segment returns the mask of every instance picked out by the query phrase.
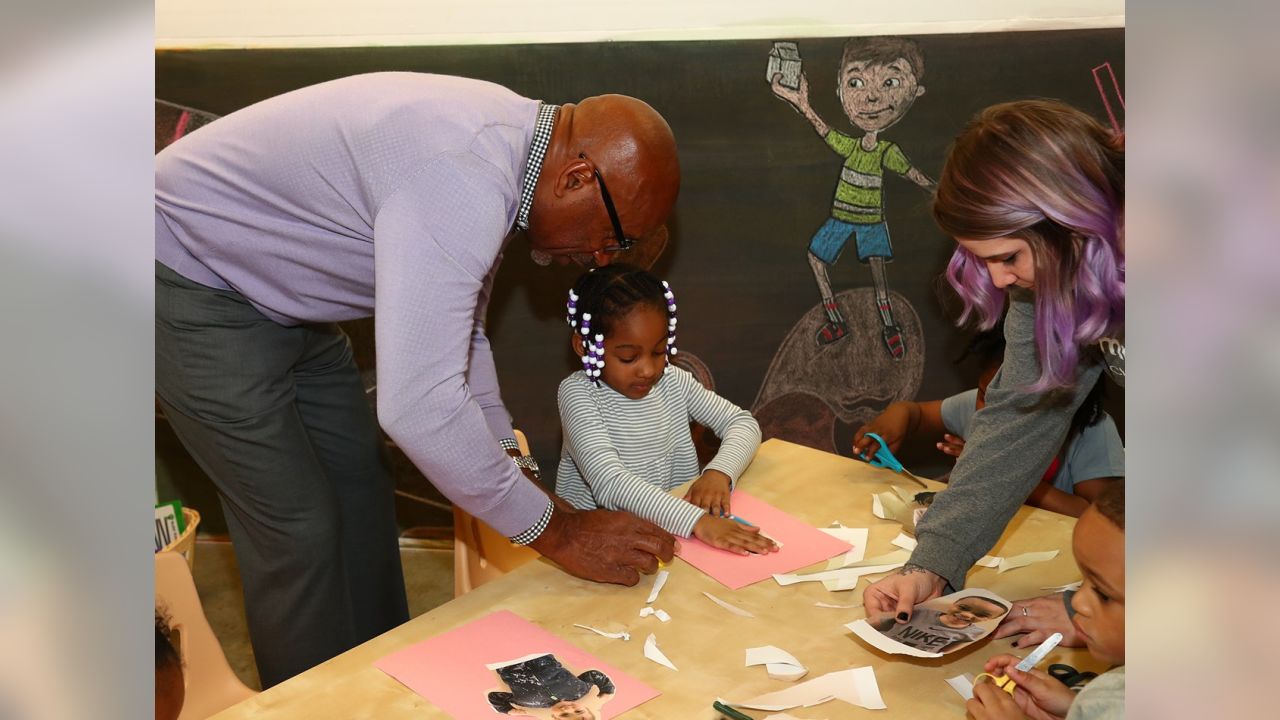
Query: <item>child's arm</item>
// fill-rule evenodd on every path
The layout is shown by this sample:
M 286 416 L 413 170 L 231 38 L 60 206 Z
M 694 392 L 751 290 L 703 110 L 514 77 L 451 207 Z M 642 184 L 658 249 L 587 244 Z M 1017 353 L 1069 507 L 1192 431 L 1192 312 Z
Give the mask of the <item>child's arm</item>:
M 1075 697 L 1074 693 L 1062 683 L 1039 670 L 1024 673 L 1016 669 L 1016 664 L 1022 660 L 1011 655 L 998 655 L 988 660 L 984 667 L 985 672 L 996 677 L 1006 675 L 1017 684 L 1012 696 L 991 683 L 979 683 L 974 685 L 974 699 L 967 702 L 966 709 L 977 720 L 1030 717 L 1034 720 L 1061 720 L 1066 716 Z
M 605 423 L 585 384 L 571 378 L 560 386 L 558 402 L 564 433 L 565 448 L 574 462 L 599 506 L 607 509 L 628 511 L 682 537 L 690 537 L 698 520 L 705 514 L 702 509 L 669 494 L 659 487 L 650 484 L 627 468 L 610 441 Z
M 1090 504 L 1089 500 L 1077 495 L 1065 492 L 1055 487 L 1050 480 L 1042 480 L 1024 502 L 1028 505 L 1073 517 L 1080 517 Z
M 750 413 L 704 387 L 690 374 L 678 368 L 673 368 L 671 379 L 680 383 L 681 393 L 686 400 L 689 418 L 713 431 L 722 441 L 720 449 L 708 464 L 696 485 L 705 481 L 719 483 L 723 482 L 719 476 L 729 479 L 729 491 L 752 461 L 761 441 L 761 431 L 758 423 Z M 723 514 L 729 514 L 728 500 L 724 499 Z
M 772 88 L 776 96 L 786 101 L 808 120 L 819 136 L 825 138 L 831 130 L 830 126 L 813 110 L 808 100 L 808 88 L 806 75 L 801 71 L 798 89 L 791 89 L 781 84 L 781 74 L 776 74 L 771 83 Z
M 884 439 L 889 446 L 890 451 L 896 453 L 907 438 L 920 433 L 935 435 L 944 433 L 946 429 L 941 414 L 941 401 L 928 401 L 921 403 L 910 401 L 900 401 L 891 404 L 879 415 L 870 422 L 860 427 L 853 437 L 853 452 L 860 457 L 868 457 L 876 451 L 876 443 L 873 439 L 865 437 L 868 432 L 874 432 Z
M 884 154 L 882 162 L 884 166 L 913 182 L 925 190 L 931 190 L 935 189 L 935 183 L 921 171 L 912 165 L 903 152 L 896 144 L 892 144 Z

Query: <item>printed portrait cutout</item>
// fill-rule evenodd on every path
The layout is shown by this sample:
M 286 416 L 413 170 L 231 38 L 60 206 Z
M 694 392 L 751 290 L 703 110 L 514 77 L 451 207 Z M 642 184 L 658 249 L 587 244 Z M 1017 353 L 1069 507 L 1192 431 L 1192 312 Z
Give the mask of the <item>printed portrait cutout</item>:
M 939 657 L 964 648 L 990 634 L 1009 611 L 1011 603 L 995 594 L 981 589 L 966 589 L 916 605 L 909 623 L 897 623 L 892 613 L 856 621 L 846 626 L 864 641 L 888 653 L 910 655 L 920 657 Z
M 547 720 L 597 720 L 602 717 L 601 707 L 615 695 L 615 686 L 608 676 L 599 670 L 589 669 L 575 676 L 554 654 L 538 653 L 516 659 L 486 666 L 495 673 L 499 683 L 499 689 L 488 692 L 486 696 L 488 702 L 495 712 L 505 715 L 540 718 Z

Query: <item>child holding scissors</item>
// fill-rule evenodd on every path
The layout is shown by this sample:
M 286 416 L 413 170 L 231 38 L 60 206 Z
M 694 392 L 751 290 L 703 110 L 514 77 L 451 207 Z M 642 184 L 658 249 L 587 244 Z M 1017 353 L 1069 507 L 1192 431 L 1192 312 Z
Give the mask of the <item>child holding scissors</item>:
M 1093 656 L 1118 666 L 1093 680 L 1077 695 L 1061 682 L 1038 669 L 1025 673 L 1015 668 L 1020 659 L 1010 655 L 999 655 L 988 660 L 984 669 L 992 675 L 1006 675 L 1017 684 L 1011 695 L 991 683 L 980 683 L 974 686 L 974 698 L 967 703 L 967 710 L 975 720 L 1044 719 L 1089 720 L 1124 717 L 1125 596 L 1124 591 L 1124 481 L 1120 480 L 1109 485 L 1078 521 L 1073 534 L 1073 551 L 1083 577 L 1083 585 L 1072 599 L 1074 628 Z
M 555 492 L 579 509 L 627 510 L 681 537 L 693 536 L 710 545 L 742 555 L 775 551 L 778 547 L 755 527 L 730 518 L 730 491 L 753 457 L 761 439 L 759 425 L 751 414 L 702 386 L 691 374 L 669 363 L 675 353 L 676 303 L 669 286 L 646 271 L 626 265 L 613 264 L 584 273 L 571 290 L 567 307 L 574 350 L 584 365 L 561 383 L 558 398 L 564 441 Z M 704 469 L 700 469 L 689 426 L 691 419 L 710 429 L 722 440 L 722 447 Z M 666 492 L 692 478 L 697 478 L 683 500 Z

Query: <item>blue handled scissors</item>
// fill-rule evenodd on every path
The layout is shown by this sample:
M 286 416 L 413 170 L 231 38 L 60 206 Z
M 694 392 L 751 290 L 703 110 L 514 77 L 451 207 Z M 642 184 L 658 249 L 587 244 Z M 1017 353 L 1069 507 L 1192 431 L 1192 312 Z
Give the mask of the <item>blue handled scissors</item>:
M 871 458 L 863 457 L 874 467 L 885 468 L 904 475 L 922 486 L 927 488 L 926 484 L 907 470 L 889 449 L 886 441 L 876 433 L 868 432 L 864 436 L 877 442 L 878 447 Z

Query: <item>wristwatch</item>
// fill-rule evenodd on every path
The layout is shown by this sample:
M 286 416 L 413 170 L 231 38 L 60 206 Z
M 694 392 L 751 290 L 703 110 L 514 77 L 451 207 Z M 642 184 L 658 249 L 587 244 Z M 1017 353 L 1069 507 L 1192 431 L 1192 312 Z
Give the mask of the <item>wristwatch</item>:
M 516 454 L 511 454 L 512 450 L 516 453 L 522 453 L 519 445 L 514 439 L 508 438 L 504 438 L 500 440 L 500 446 L 507 451 L 510 456 L 517 467 L 522 470 L 528 470 L 536 479 L 541 480 L 541 475 L 540 468 L 536 460 L 532 455 Z

